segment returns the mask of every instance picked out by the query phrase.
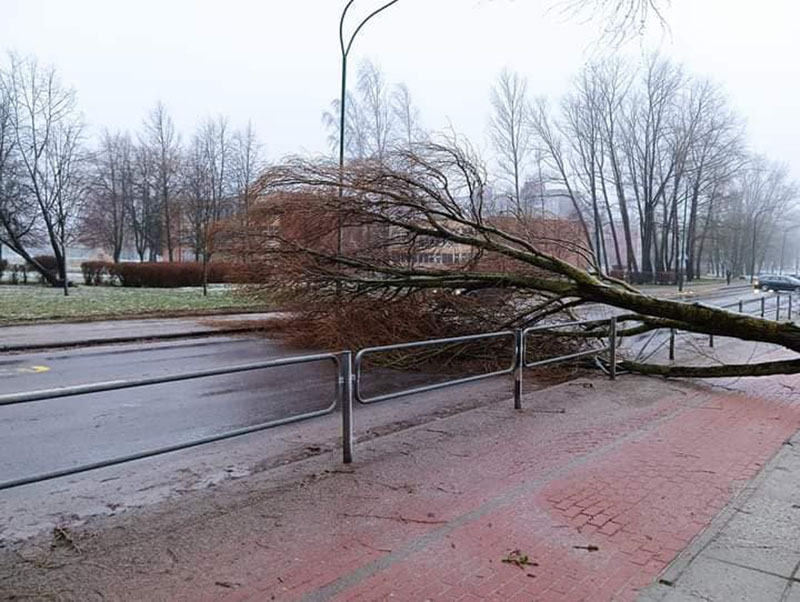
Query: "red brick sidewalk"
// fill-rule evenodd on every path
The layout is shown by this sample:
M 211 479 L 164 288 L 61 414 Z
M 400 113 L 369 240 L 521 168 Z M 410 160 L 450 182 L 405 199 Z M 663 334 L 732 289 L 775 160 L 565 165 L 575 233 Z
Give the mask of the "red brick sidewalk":
M 776 380 L 760 379 L 759 384 L 771 395 L 761 398 L 627 377 L 615 385 L 599 381 L 578 386 L 574 383 L 528 397 L 526 406 L 564 407 L 567 414 L 538 413 L 528 409 L 521 415 L 506 406 L 479 410 L 357 446 L 356 464 L 339 474 L 327 472 L 291 495 L 272 500 L 274 522 L 241 541 L 235 552 L 222 545 L 215 575 L 243 587 L 225 596 L 219 587 L 206 592 L 206 600 L 444 600 L 630 600 L 666 566 L 800 426 L 800 408 Z M 515 549 L 531 562 L 522 566 L 502 561 Z

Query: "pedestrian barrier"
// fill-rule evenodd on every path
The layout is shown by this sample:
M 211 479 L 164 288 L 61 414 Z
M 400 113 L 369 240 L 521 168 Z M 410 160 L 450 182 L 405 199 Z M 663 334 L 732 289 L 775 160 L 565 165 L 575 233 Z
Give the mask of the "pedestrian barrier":
M 731 309 L 736 308 L 738 313 L 742 314 L 755 315 L 762 318 L 767 318 L 767 301 L 775 299 L 775 311 L 774 320 L 778 322 L 781 318 L 781 310 L 786 305 L 786 319 L 791 322 L 793 313 L 793 297 L 791 293 L 784 295 L 779 293 L 771 297 L 764 295 L 750 299 L 740 299 L 735 302 L 719 306 L 719 309 Z M 678 333 L 676 329 L 671 328 L 669 338 L 669 349 L 668 356 L 671 361 L 675 359 L 675 339 Z M 745 311 L 745 307 L 755 303 L 759 306 L 753 311 Z M 709 335 L 709 347 L 713 348 L 715 343 L 714 334 Z M 786 304 L 782 301 L 786 298 Z
M 284 358 L 267 361 L 228 367 L 131 380 L 123 380 L 4 395 L 0 396 L 0 406 L 37 402 L 72 396 L 113 391 L 229 374 L 322 361 L 333 361 L 339 368 L 339 381 L 335 398 L 331 404 L 323 409 L 283 418 L 167 446 L 31 476 L 0 482 L 0 490 L 7 489 L 129 462 L 202 445 L 328 414 L 334 411 L 337 405 L 341 405 L 347 393 L 341 382 L 344 364 L 349 360 L 349 354 L 335 354 L 326 353 Z
M 514 406 L 521 410 L 522 384 L 523 369 L 609 353 L 610 378 L 615 378 L 616 348 L 616 318 L 605 320 L 587 320 L 512 330 L 367 348 L 360 350 L 355 357 L 355 369 L 351 351 L 290 357 L 248 364 L 139 379 L 113 381 L 10 394 L 0 395 L 0 406 L 39 402 L 66 397 L 100 393 L 258 370 L 316 362 L 331 361 L 338 367 L 335 399 L 323 409 L 274 420 L 214 435 L 131 454 L 25 477 L 0 482 L 0 490 L 8 489 L 178 451 L 332 413 L 337 407 L 341 407 L 343 463 L 350 463 L 353 459 L 353 401 L 368 404 L 514 373 Z M 507 338 L 512 343 L 513 359 L 511 365 L 488 373 L 459 378 L 373 397 L 364 397 L 362 384 L 364 357 L 384 352 L 440 345 L 458 345 L 469 342 Z M 557 335 L 564 327 L 595 326 L 608 323 L 608 330 L 597 333 L 598 338 L 608 337 L 610 343 L 602 347 L 528 363 L 525 358 L 526 338 L 533 334 Z
M 458 385 L 512 373 L 516 366 L 516 349 L 515 332 L 510 330 L 472 335 L 428 340 L 366 348 L 359 351 L 355 357 L 355 398 L 359 403 L 366 404 L 394 399 L 399 397 L 426 392 L 450 386 Z M 474 341 L 492 339 L 509 338 L 515 344 L 514 357 L 510 366 L 496 371 L 413 388 L 371 397 L 365 397 L 363 393 L 362 375 L 365 358 L 370 355 L 408 349 L 446 345 L 453 346 Z

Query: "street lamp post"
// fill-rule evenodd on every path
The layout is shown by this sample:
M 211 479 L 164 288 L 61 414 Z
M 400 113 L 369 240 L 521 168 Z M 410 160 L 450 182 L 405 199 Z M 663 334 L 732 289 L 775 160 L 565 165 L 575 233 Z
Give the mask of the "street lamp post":
M 346 96 L 347 60 L 355 38 L 368 21 L 399 1 L 400 0 L 392 0 L 383 4 L 360 21 L 346 43 L 344 33 L 344 22 L 349 9 L 356 0 L 348 0 L 341 14 L 339 28 L 339 36 L 342 61 L 341 72 L 340 115 L 339 148 L 339 188 L 338 192 L 340 208 L 342 203 L 343 193 L 343 181 L 345 134 Z M 342 220 L 340 211 L 338 219 L 337 240 L 337 255 L 341 255 L 342 249 Z

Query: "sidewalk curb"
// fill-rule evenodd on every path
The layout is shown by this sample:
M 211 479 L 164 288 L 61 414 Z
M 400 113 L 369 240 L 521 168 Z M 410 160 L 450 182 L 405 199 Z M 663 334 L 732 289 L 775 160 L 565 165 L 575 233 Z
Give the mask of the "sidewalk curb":
M 689 544 L 666 568 L 647 589 L 643 591 L 638 598 L 641 602 L 657 602 L 673 592 L 672 588 L 690 566 L 719 535 L 736 515 L 740 507 L 749 500 L 780 463 L 787 445 L 795 445 L 800 446 L 800 431 L 798 431 L 786 440 L 778 451 L 761 470 L 756 477 L 731 499 L 727 506 L 712 520 L 708 527 L 694 538 Z
M 684 292 L 682 293 L 678 292 L 672 293 L 668 296 L 659 296 L 650 292 L 642 291 L 644 294 L 658 298 L 672 300 L 685 299 L 690 300 L 696 296 L 700 296 L 715 293 L 727 292 L 734 293 L 741 290 L 746 290 L 751 288 L 751 286 L 746 284 L 747 285 L 725 286 L 708 290 L 702 290 L 691 295 L 691 296 Z
M 215 336 L 222 336 L 241 333 L 255 332 L 262 329 L 257 327 L 242 327 L 240 328 L 215 329 L 147 336 L 134 336 L 86 339 L 59 343 L 55 342 L 17 345 L 0 345 L 0 353 L 6 353 L 76 348 L 129 343 L 170 340 L 205 338 Z
M 110 314 L 79 317 L 57 318 L 39 318 L 27 320 L 0 323 L 0 334 L 3 328 L 10 328 L 43 325 L 76 324 L 88 324 L 96 322 L 123 321 L 195 318 L 212 318 L 222 316 L 255 314 L 279 312 L 284 310 L 269 308 L 222 308 L 222 309 L 210 311 L 206 309 L 200 310 L 178 310 L 163 312 L 156 311 L 119 315 Z

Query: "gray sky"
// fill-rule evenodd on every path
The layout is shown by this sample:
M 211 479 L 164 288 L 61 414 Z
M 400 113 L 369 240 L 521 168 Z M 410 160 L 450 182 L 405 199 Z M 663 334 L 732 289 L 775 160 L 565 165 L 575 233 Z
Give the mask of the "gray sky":
M 77 89 L 81 106 L 94 133 L 102 127 L 136 129 L 155 102 L 161 98 L 185 135 L 206 115 L 227 114 L 236 127 L 252 119 L 271 159 L 294 152 L 327 150 L 320 114 L 338 93 L 339 67 L 337 29 L 341 0 L 0 0 L 0 44 L 23 54 L 31 54 L 58 67 L 64 81 Z M 353 66 L 367 56 L 379 64 L 390 82 L 406 82 L 428 128 L 439 129 L 451 124 L 484 148 L 490 85 L 504 66 L 527 76 L 531 93 L 559 97 L 584 62 L 597 54 L 598 24 L 563 19 L 551 9 L 552 0 L 401 0 L 367 27 L 354 43 Z M 631 40 L 623 50 L 634 55 L 653 48 L 684 63 L 692 73 L 710 78 L 724 86 L 735 109 L 746 119 L 753 149 L 788 163 L 795 178 L 800 178 L 800 69 L 796 23 L 800 20 L 800 6 L 793 0 L 674 0 L 665 12 L 670 28 L 665 32 L 654 26 L 646 37 Z M 376 0 L 357 0 L 354 16 L 363 15 L 379 4 Z

